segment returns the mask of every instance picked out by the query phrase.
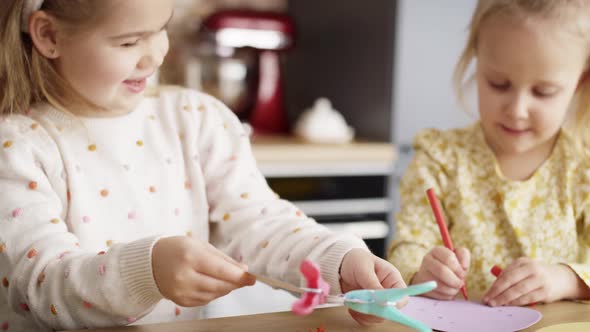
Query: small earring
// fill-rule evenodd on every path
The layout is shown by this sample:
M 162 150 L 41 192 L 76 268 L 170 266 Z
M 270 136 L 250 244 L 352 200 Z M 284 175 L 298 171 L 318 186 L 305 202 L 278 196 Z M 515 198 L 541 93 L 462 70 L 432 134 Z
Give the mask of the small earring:
M 48 51 L 50 56 L 54 56 L 56 52 L 56 49 L 49 49 Z

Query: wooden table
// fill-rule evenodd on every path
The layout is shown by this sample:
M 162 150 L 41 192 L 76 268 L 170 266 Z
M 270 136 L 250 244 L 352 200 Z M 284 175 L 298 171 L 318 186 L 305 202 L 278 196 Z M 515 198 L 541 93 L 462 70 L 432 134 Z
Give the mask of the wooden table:
M 392 322 L 388 322 L 368 328 L 361 327 L 351 318 L 343 307 L 331 307 L 317 310 L 309 316 L 301 318 L 289 312 L 272 313 L 246 316 L 238 316 L 197 321 L 190 321 L 161 324 L 139 326 L 92 330 L 83 330 L 87 332 L 206 332 L 231 331 L 250 332 L 277 332 L 282 331 L 305 332 L 316 332 L 318 327 L 322 326 L 326 332 L 410 332 L 414 330 Z M 562 323 L 586 321 L 590 323 L 590 305 L 570 302 L 560 302 L 548 305 L 537 305 L 534 309 L 543 313 L 543 319 L 525 332 L 532 332 L 542 327 Z

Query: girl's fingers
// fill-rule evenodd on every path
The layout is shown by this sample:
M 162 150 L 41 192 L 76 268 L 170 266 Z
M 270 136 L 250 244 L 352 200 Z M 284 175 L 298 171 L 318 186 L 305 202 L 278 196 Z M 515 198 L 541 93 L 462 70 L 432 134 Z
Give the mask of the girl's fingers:
M 224 253 L 209 243 L 206 243 L 207 248 L 207 252 L 211 254 L 221 258 L 225 260 L 229 263 L 233 264 L 247 271 L 247 265 L 237 261 L 228 255 Z
M 470 264 L 470 251 L 465 248 L 460 248 L 455 250 L 456 255 L 459 262 L 464 271 L 468 271 Z
M 529 276 L 522 279 L 518 281 L 514 282 L 502 292 L 495 296 L 488 299 L 490 306 L 501 306 L 511 302 L 543 286 L 537 282 L 537 279 Z M 512 280 L 515 280 L 519 277 L 517 276 Z
M 208 299 L 211 297 L 215 298 L 223 296 L 240 287 L 233 283 L 220 279 L 214 278 L 210 276 L 203 274 L 195 273 L 191 281 L 192 285 L 187 288 L 194 290 L 194 296 L 204 299 Z
M 374 316 L 361 313 L 349 309 L 350 316 L 354 319 L 360 324 L 364 326 L 368 326 L 380 323 L 384 321 L 384 319 L 379 317 Z
M 437 290 L 434 290 L 424 295 L 427 297 L 435 299 L 444 301 L 453 300 L 457 293 L 457 291 L 454 295 L 450 295 L 442 293 Z
M 459 288 L 463 285 L 463 281 L 445 265 L 440 262 L 433 259 L 433 260 L 428 262 L 426 268 L 429 274 L 434 277 L 437 282 L 442 285 L 446 285 L 452 288 Z
M 400 272 L 390 263 L 381 259 L 376 262 L 375 267 L 375 272 L 377 275 L 383 288 L 400 288 L 407 287 L 402 277 Z
M 459 288 L 454 288 L 439 284 L 436 289 L 436 290 L 433 291 L 445 297 L 453 298 L 454 297 L 458 294 L 459 290 Z
M 250 274 L 238 265 L 234 264 L 223 257 L 219 255 L 204 255 L 205 259 L 199 265 L 199 269 L 194 271 L 198 273 L 203 274 L 215 279 L 228 282 L 236 286 L 252 285 L 255 281 L 255 277 Z
M 432 257 L 442 265 L 448 268 L 456 277 L 461 283 L 465 273 L 464 270 L 458 260 L 456 254 L 452 251 L 446 248 L 442 248 L 439 250 L 432 250 Z
M 180 279 L 174 290 L 167 298 L 182 306 L 191 307 L 204 305 L 217 298 L 227 294 L 238 287 L 235 285 L 228 282 L 210 277 L 204 274 L 193 271 L 189 274 Z
M 511 265 L 505 270 L 502 273 L 499 277 L 493 284 L 490 289 L 484 297 L 484 302 L 489 304 L 489 301 L 496 300 L 497 303 L 497 297 L 506 291 L 514 285 L 529 277 L 531 273 L 531 270 L 528 265 L 522 265 L 514 264 L 516 265 Z
M 532 291 L 517 298 L 512 301 L 507 303 L 507 305 L 516 306 L 523 306 L 533 304 L 545 300 L 545 293 L 542 287 L 541 287 Z

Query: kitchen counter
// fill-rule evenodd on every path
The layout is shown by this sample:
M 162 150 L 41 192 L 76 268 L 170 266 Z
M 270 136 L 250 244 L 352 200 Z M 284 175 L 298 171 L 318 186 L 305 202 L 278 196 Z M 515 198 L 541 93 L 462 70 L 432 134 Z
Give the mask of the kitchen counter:
M 311 143 L 291 137 L 262 136 L 252 138 L 252 148 L 259 167 L 265 176 L 276 177 L 319 176 L 388 175 L 392 174 L 397 155 L 396 147 L 392 143 L 382 142 L 354 142 L 343 144 L 323 144 Z

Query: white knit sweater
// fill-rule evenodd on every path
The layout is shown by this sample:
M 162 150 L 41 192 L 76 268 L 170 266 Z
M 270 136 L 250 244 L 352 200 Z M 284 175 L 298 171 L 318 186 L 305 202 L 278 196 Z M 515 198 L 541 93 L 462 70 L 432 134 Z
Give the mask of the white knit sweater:
M 158 97 L 146 98 L 136 110 L 126 115 L 108 118 L 83 118 L 66 115 L 47 105 L 38 105 L 27 115 L 12 115 L 0 119 L 0 280 L 0 329 L 19 331 L 97 327 L 198 318 L 200 308 L 181 308 L 162 297 L 154 281 L 151 263 L 151 248 L 159 236 L 186 235 L 210 242 L 236 259 L 247 263 L 250 270 L 297 284 L 301 283 L 298 267 L 304 257 L 317 261 L 335 292 L 339 292 L 338 269 L 344 254 L 353 247 L 366 248 L 361 239 L 334 234 L 305 216 L 293 205 L 278 198 L 269 188 L 256 166 L 247 137 L 235 115 L 217 100 L 197 92 L 178 89 L 161 90 Z

